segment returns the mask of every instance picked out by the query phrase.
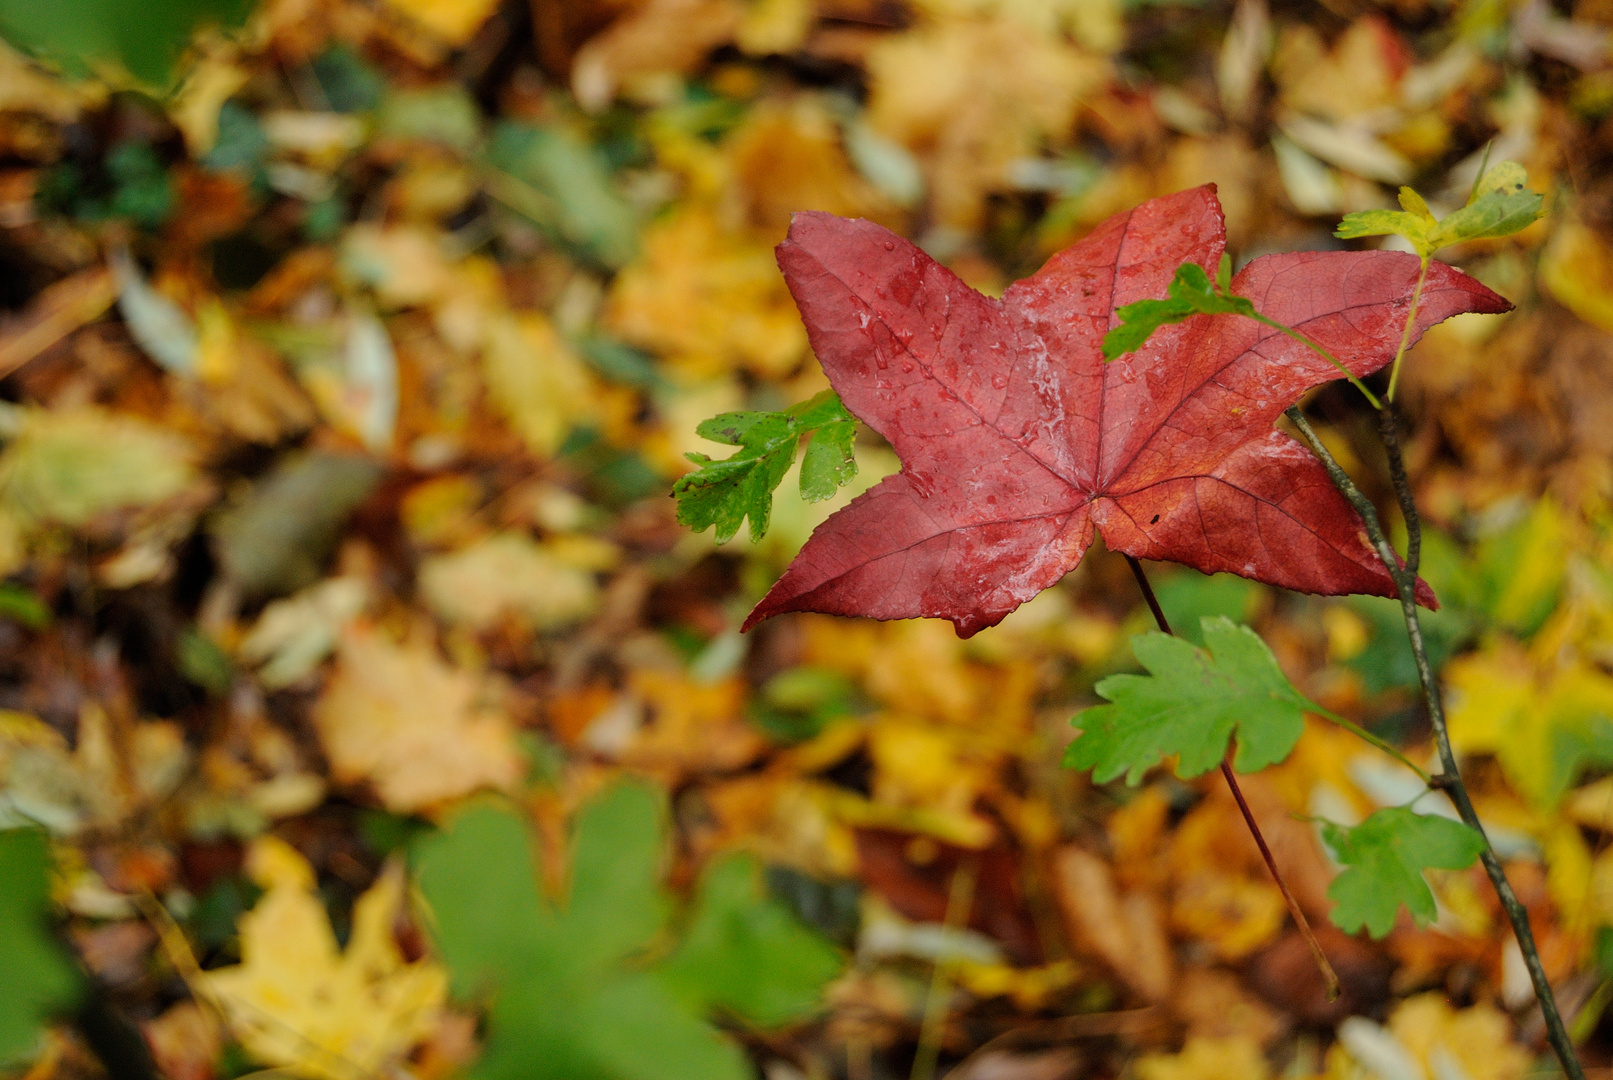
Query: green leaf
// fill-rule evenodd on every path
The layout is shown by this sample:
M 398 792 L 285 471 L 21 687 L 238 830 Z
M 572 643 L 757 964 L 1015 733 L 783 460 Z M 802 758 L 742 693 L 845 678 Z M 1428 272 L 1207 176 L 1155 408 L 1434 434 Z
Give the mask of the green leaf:
M 1236 769 L 1252 772 L 1285 759 L 1302 732 L 1304 713 L 1320 709 L 1293 689 L 1267 646 L 1253 631 L 1224 617 L 1205 618 L 1200 621 L 1207 652 L 1180 638 L 1153 632 L 1133 638 L 1133 652 L 1150 674 L 1110 676 L 1096 685 L 1097 692 L 1111 703 L 1086 710 L 1071 721 L 1082 730 L 1066 751 L 1065 766 L 1091 770 L 1100 784 L 1125 773 L 1128 784 L 1137 785 L 1145 773 L 1167 756 L 1177 755 L 1177 776 L 1190 779 L 1215 767 L 1224 759 L 1230 737 L 1237 735 Z
M 1401 186 L 1398 193 L 1398 200 L 1404 211 L 1432 222 L 1435 217 L 1422 196 L 1412 188 L 1408 186 Z
M 1527 173 L 1518 162 L 1505 161 L 1488 170 L 1476 186 L 1468 204 L 1441 220 L 1430 250 L 1474 239 L 1500 237 L 1516 233 L 1531 224 L 1542 215 L 1543 194 L 1527 189 Z
M 821 426 L 812 434 L 803 458 L 800 476 L 800 491 L 803 498 L 811 502 L 821 501 L 832 497 L 838 489 L 854 477 L 857 470 L 853 449 L 856 432 L 855 421 L 838 421 Z
M 4 975 L 0 979 L 0 1069 L 18 1062 L 37 1046 L 40 1026 L 55 1014 L 72 1007 L 82 988 L 78 971 L 47 927 L 51 913 L 50 882 L 51 859 L 46 834 L 34 829 L 0 830 L 0 958 Z
M 486 802 L 471 805 L 418 848 L 419 886 L 431 912 L 436 945 L 450 972 L 456 996 L 490 1003 L 486 1049 L 471 1075 L 491 1080 L 748 1080 L 752 1071 L 741 1049 L 706 1018 L 717 1009 L 766 1027 L 786 1023 L 816 1008 L 822 985 L 841 968 L 839 953 L 762 892 L 757 864 L 738 855 L 714 863 L 702 874 L 681 942 L 668 930 L 673 903 L 660 880 L 667 845 L 663 796 L 650 787 L 626 782 L 608 789 L 582 809 L 574 829 L 566 898 L 555 903 L 540 893 L 531 829 L 515 810 Z
M 1368 692 L 1378 694 L 1395 687 L 1417 688 L 1418 673 L 1404 621 L 1403 610 L 1398 600 L 1382 597 L 1354 595 L 1345 599 L 1346 606 L 1365 621 L 1372 631 L 1366 647 L 1345 661 L 1346 665 L 1359 673 Z M 1458 609 L 1448 606 L 1436 611 L 1420 611 L 1420 623 L 1430 664 L 1437 672 L 1450 657 L 1473 636 L 1474 627 L 1471 618 Z
M 761 1027 L 777 1027 L 818 1007 L 820 988 L 838 973 L 841 963 L 839 952 L 799 922 L 784 905 L 766 896 L 761 865 L 751 857 L 735 854 L 713 864 L 703 876 L 694 914 L 682 944 L 659 973 L 670 990 L 696 1008 L 718 1007 Z
M 857 474 L 852 448 L 857 423 L 832 391 L 826 391 L 783 412 L 729 412 L 701 422 L 696 433 L 711 441 L 742 447 L 738 453 L 720 462 L 700 453 L 686 456 L 702 468 L 676 481 L 672 492 L 678 501 L 677 520 L 698 532 L 715 525 L 717 542 L 725 544 L 748 516 L 752 541 L 760 540 L 769 527 L 773 493 L 791 466 L 801 437 L 810 437 L 799 478 L 802 497 L 812 502 L 828 498 Z
M 197 28 L 207 25 L 239 26 L 251 9 L 251 0 L 166 0 L 160 4 L 139 0 L 63 0 L 44 4 L 33 0 L 0 0 L 0 34 L 18 48 L 60 66 L 68 75 L 81 78 L 109 64 L 122 67 L 149 86 L 163 86 L 169 81 L 171 69 Z
M 1435 900 L 1422 872 L 1428 868 L 1459 870 L 1472 864 L 1485 847 L 1483 836 L 1464 824 L 1436 816 L 1418 814 L 1404 807 L 1379 810 L 1359 825 L 1349 829 L 1328 822 L 1322 825 L 1323 836 L 1335 859 L 1346 866 L 1327 892 L 1336 905 L 1330 916 L 1335 925 L 1350 934 L 1365 926 L 1373 938 L 1382 938 L 1393 928 L 1399 906 L 1403 903 L 1421 926 L 1436 918 Z
M 1345 216 L 1333 235 L 1348 239 L 1379 235 L 1399 235 L 1405 237 L 1425 262 L 1439 249 L 1469 240 L 1510 235 L 1533 223 L 1541 214 L 1543 195 L 1526 189 L 1527 174 L 1520 164 L 1507 160 L 1488 170 L 1476 184 L 1467 204 L 1437 222 L 1422 196 L 1409 187 L 1401 187 L 1399 197 L 1403 211 L 1377 209 L 1352 213 Z
M 495 130 L 485 157 L 492 170 L 485 180 L 488 193 L 607 269 L 621 267 L 633 257 L 638 247 L 638 221 L 636 212 L 618 192 L 605 160 L 594 146 L 556 125 L 536 126 L 506 121 Z
M 1339 238 L 1350 239 L 1381 235 L 1400 235 L 1406 237 L 1420 251 L 1425 248 L 1433 223 L 1431 219 L 1415 213 L 1382 209 L 1375 209 L 1347 214 L 1335 230 L 1334 235 Z
M 1171 626 L 1180 636 L 1196 645 L 1203 645 L 1202 621 L 1205 617 L 1224 616 L 1236 622 L 1251 618 L 1264 591 L 1259 584 L 1238 576 L 1226 573 L 1207 575 L 1181 567 L 1162 581 L 1156 588 L 1157 598 Z
M 1138 301 L 1115 310 L 1121 322 L 1106 334 L 1102 344 L 1102 354 L 1107 362 L 1140 348 L 1162 326 L 1180 322 L 1196 314 L 1238 314 L 1255 317 L 1257 312 L 1248 298 L 1228 294 L 1214 285 L 1206 271 L 1195 263 L 1187 262 L 1179 266 L 1167 290 L 1167 298 Z M 1231 269 L 1229 263 L 1218 271 L 1218 278 Z
M 650 944 L 667 919 L 670 907 L 659 883 L 665 854 L 663 798 L 651 788 L 638 784 L 622 784 L 612 787 L 583 808 L 578 817 L 573 838 L 570 894 L 562 917 L 568 952 L 581 967 L 594 968 L 617 963 Z
M 36 593 L 14 582 L 0 582 L 0 617 L 13 619 L 30 629 L 39 630 L 51 624 L 53 616 L 50 609 Z

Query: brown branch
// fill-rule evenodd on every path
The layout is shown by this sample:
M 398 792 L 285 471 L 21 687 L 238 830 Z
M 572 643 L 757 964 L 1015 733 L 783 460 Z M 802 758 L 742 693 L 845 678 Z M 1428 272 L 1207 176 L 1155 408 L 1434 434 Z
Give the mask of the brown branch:
M 1278 887 L 1297 926 L 1310 948 L 1326 984 L 1328 1001 L 1336 1000 L 1340 993 L 1340 982 L 1298 902 L 1278 868 L 1273 855 L 1243 794 L 1231 764 L 1230 746 L 1228 756 L 1221 762 L 1220 770 L 1272 877 Z M 1166 634 L 1175 636 L 1139 561 L 1127 553 L 1126 559 L 1160 630 Z
M 1545 1021 L 1549 1041 L 1570 1080 L 1584 1080 L 1584 1074 L 1560 1014 L 1533 935 L 1527 911 L 1519 901 L 1484 830 L 1461 776 L 1449 737 L 1442 700 L 1427 653 L 1415 597 L 1417 560 L 1420 553 L 1421 525 L 1399 443 L 1397 422 L 1390 407 L 1382 410 L 1381 432 L 1388 454 L 1391 476 L 1408 532 L 1408 555 L 1404 566 L 1397 557 L 1381 525 L 1376 509 L 1329 453 L 1297 406 L 1289 408 L 1284 415 L 1297 427 L 1330 476 L 1334 484 L 1362 517 L 1377 553 L 1396 586 L 1442 768 L 1432 785 L 1448 793 L 1463 822 L 1485 839 L 1480 859 L 1511 923 Z

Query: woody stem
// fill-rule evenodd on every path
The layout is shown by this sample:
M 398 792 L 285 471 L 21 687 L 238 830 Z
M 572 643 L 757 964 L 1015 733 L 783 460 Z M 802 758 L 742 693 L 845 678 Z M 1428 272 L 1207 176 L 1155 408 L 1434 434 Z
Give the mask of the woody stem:
M 1295 923 L 1311 950 L 1317 966 L 1325 981 L 1328 1001 L 1336 1000 L 1340 992 L 1340 982 L 1297 900 L 1277 866 L 1273 855 L 1237 781 L 1231 762 L 1231 747 L 1221 763 L 1220 770 L 1268 869 L 1280 891 Z M 1146 602 L 1161 632 L 1173 635 L 1172 629 L 1138 559 L 1128 554 L 1126 558 Z
M 1584 1074 L 1555 1001 L 1554 993 L 1545 972 L 1525 908 L 1518 899 L 1485 832 L 1458 769 L 1449 736 L 1440 693 L 1427 652 L 1415 596 L 1421 539 L 1420 520 L 1399 444 L 1398 420 L 1391 406 L 1380 411 L 1380 432 L 1388 455 L 1391 477 L 1408 533 L 1408 559 L 1402 565 L 1382 527 L 1375 508 L 1328 451 L 1297 406 L 1284 412 L 1318 457 L 1336 487 L 1360 514 L 1376 552 L 1396 587 L 1442 769 L 1432 784 L 1448 793 L 1463 822 L 1480 834 L 1485 845 L 1479 857 L 1510 921 L 1542 1011 L 1550 1043 L 1569 1080 L 1584 1080 Z

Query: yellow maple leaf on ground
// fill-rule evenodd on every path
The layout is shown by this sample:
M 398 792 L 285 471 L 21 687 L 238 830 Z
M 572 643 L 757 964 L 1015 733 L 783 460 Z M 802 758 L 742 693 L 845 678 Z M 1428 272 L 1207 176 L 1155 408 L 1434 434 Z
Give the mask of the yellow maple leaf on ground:
M 342 631 L 336 671 L 314 709 L 313 718 L 331 762 L 332 777 L 345 784 L 369 779 L 387 809 L 407 813 L 420 811 L 483 787 L 508 788 L 519 780 L 523 767 L 508 718 L 484 701 L 482 682 L 472 674 L 446 665 L 426 641 L 417 640 L 395 645 L 370 626 L 355 623 Z
M 404 897 L 402 866 L 392 865 L 355 904 L 353 930 L 346 949 L 339 950 L 326 912 L 316 893 L 313 870 L 296 850 L 272 836 L 255 841 L 247 862 L 252 878 L 268 891 L 240 921 L 242 964 L 205 973 L 205 989 L 216 998 L 238 1040 L 259 1061 L 312 1080 L 350 1080 L 378 1075 L 431 1032 L 446 995 L 447 973 L 431 959 L 406 963 L 393 937 L 393 925 Z

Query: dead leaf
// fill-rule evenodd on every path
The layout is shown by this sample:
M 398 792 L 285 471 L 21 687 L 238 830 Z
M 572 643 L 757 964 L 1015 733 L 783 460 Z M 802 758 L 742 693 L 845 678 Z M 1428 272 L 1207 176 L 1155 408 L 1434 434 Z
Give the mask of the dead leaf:
M 508 719 L 486 700 L 486 690 L 474 674 L 446 665 L 428 643 L 417 638 L 400 646 L 392 643 L 373 627 L 353 623 L 341 633 L 335 672 L 314 709 L 313 718 L 331 761 L 333 778 L 342 783 L 370 782 L 388 809 L 404 813 L 422 811 L 482 787 L 509 788 L 519 780 L 524 768 Z
M 354 1080 L 381 1072 L 429 1034 L 447 994 L 447 973 L 431 959 L 405 962 L 392 933 L 405 896 L 402 866 L 391 865 L 354 906 L 352 935 L 340 951 L 316 888 L 312 869 L 297 851 L 273 836 L 256 840 L 248 856 L 248 870 L 265 892 L 253 910 L 241 918 L 241 965 L 206 972 L 203 987 L 221 1003 L 232 1030 L 253 1058 L 311 1080 Z
M 445 621 L 485 631 L 505 615 L 515 615 L 542 633 L 578 622 L 593 612 L 599 600 L 594 577 L 557 557 L 550 545 L 540 544 L 520 533 L 504 532 L 482 539 L 456 552 L 429 557 L 419 568 L 419 586 L 425 602 Z
M 919 153 L 926 166 L 937 221 L 952 228 L 970 230 L 978 224 L 985 194 L 1006 186 L 1009 163 L 1035 153 L 1044 139 L 1059 143 L 1067 137 L 1080 101 L 1104 83 L 1108 64 L 1059 40 L 1040 35 L 1022 23 L 1005 18 L 983 19 L 949 18 L 885 40 L 871 51 L 867 60 L 871 91 L 867 117 L 875 129 Z

